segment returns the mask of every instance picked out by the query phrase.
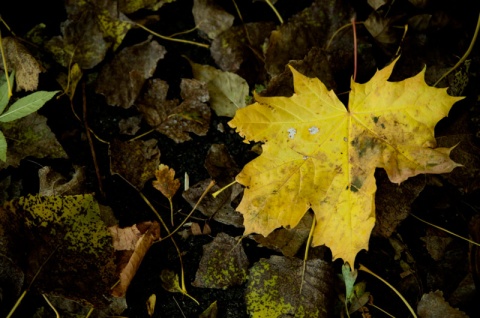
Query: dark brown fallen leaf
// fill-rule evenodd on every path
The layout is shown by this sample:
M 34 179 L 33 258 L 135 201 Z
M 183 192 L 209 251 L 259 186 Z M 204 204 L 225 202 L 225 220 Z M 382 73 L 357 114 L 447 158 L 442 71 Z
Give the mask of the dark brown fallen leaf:
M 3 123 L 0 124 L 0 129 L 8 140 L 8 154 L 6 163 L 0 161 L 0 170 L 10 166 L 17 167 L 22 159 L 28 156 L 39 158 L 67 158 L 67 154 L 59 143 L 47 124 L 47 118 L 36 112 L 13 122 Z
M 387 238 L 395 231 L 397 227 L 409 214 L 411 210 L 411 204 L 418 196 L 424 188 L 426 183 L 424 178 L 421 176 L 413 178 L 410 178 L 399 185 L 391 183 L 383 169 L 378 169 L 375 173 L 375 177 L 377 181 L 377 192 L 375 197 L 376 215 L 376 221 L 375 226 L 372 232 L 372 235 L 381 236 Z
M 241 171 L 240 170 L 233 159 L 228 152 L 227 147 L 223 144 L 212 144 L 209 150 L 208 150 L 204 165 L 209 174 L 220 186 L 224 186 L 232 182 L 237 174 Z
M 195 23 L 195 25 L 211 39 L 213 39 L 233 25 L 234 16 L 225 11 L 221 7 L 217 6 L 213 0 L 194 0 L 192 11 Z
M 255 241 L 263 246 L 273 250 L 281 252 L 285 256 L 292 257 L 296 255 L 299 250 L 307 240 L 311 227 L 313 219 L 312 213 L 306 213 L 295 228 L 291 229 L 284 229 L 286 228 L 277 229 L 266 237 L 258 234 L 250 235 Z
M 62 36 L 56 36 L 50 39 L 46 45 L 47 49 L 51 51 L 58 63 L 66 67 L 72 63 L 78 63 L 82 69 L 90 69 L 94 67 L 103 60 L 109 48 L 112 47 L 115 49 L 120 45 L 127 32 L 132 26 L 131 22 L 123 13 L 119 12 L 117 3 L 116 1 L 106 0 L 106 1 L 92 3 L 88 1 L 82 2 L 72 1 L 66 3 L 65 7 L 68 17 L 66 21 L 62 23 Z
M 137 102 L 137 106 L 147 123 L 161 133 L 169 137 L 177 143 L 180 143 L 191 139 L 189 132 L 202 136 L 207 134 L 209 126 L 211 113 L 210 107 L 204 103 L 209 100 L 208 91 L 205 84 L 199 81 L 188 79 L 183 79 L 180 85 L 183 102 L 178 105 L 178 100 L 166 100 L 168 89 L 168 83 L 159 79 L 152 79 L 147 84 L 144 94 Z
M 331 0 L 315 0 L 310 7 L 295 15 L 279 27 L 278 30 L 272 31 L 269 40 L 269 44 L 265 54 L 265 66 L 268 72 L 272 76 L 277 75 L 284 71 L 284 67 L 291 60 L 298 60 L 303 59 L 310 49 L 315 46 L 320 47 L 325 47 L 328 41 L 335 31 L 344 25 L 350 22 L 353 11 L 349 4 L 345 1 Z
M 426 236 L 420 238 L 424 243 L 425 241 L 425 246 L 428 252 L 434 261 L 438 261 L 442 259 L 445 253 L 446 249 L 448 245 L 453 239 L 453 238 L 444 232 L 427 226 L 426 232 Z
M 213 186 L 210 194 L 207 194 L 197 207 L 200 212 L 206 216 L 212 218 L 216 221 L 221 223 L 238 227 L 243 227 L 243 216 L 232 207 L 232 202 L 243 190 L 242 186 L 238 184 L 234 184 L 234 185 L 224 190 L 218 196 L 214 198 L 211 194 L 221 189 L 218 185 Z M 210 183 L 212 179 L 207 179 L 197 183 L 182 193 L 183 198 L 192 206 L 195 206 L 201 196 Z
M 243 284 L 246 279 L 249 262 L 241 244 L 235 238 L 231 237 L 224 233 L 219 233 L 212 242 L 203 246 L 203 255 L 200 261 L 199 267 L 196 273 L 194 282 L 191 284 L 196 287 L 225 289 L 232 286 Z
M 118 173 L 138 189 L 143 189 L 145 182 L 152 178 L 153 173 L 157 168 L 160 163 L 160 152 L 157 146 L 157 141 L 153 139 L 145 141 L 136 139 L 138 140 L 129 141 L 125 142 L 117 140 L 113 140 L 110 144 L 110 169 L 112 174 Z
M 437 318 L 441 317 L 456 318 L 468 318 L 468 315 L 461 311 L 457 309 L 451 307 L 449 303 L 444 300 L 442 292 L 437 290 L 423 295 L 420 301 L 417 306 L 417 312 L 420 318 Z
M 125 119 L 121 119 L 119 122 L 119 129 L 121 134 L 130 135 L 134 135 L 140 130 L 141 116 L 133 116 Z
M 145 81 L 152 76 L 156 68 L 158 61 L 163 58 L 166 53 L 165 48 L 153 40 L 149 39 L 145 41 L 123 49 L 115 57 L 112 62 L 103 67 L 98 79 L 97 80 L 96 92 L 105 95 L 108 104 L 114 106 L 120 106 L 124 108 L 129 108 L 133 105 L 139 94 Z

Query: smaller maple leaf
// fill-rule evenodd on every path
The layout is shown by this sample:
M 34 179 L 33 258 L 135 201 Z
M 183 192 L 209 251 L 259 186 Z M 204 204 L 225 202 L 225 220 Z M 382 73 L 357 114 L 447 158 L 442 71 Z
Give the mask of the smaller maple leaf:
M 166 165 L 160 164 L 158 168 L 155 172 L 156 180 L 152 183 L 154 187 L 158 190 L 169 200 L 171 211 L 171 222 L 173 226 L 173 208 L 172 199 L 175 194 L 180 187 L 180 183 L 179 179 L 174 179 L 175 173 L 174 169 L 170 168 Z

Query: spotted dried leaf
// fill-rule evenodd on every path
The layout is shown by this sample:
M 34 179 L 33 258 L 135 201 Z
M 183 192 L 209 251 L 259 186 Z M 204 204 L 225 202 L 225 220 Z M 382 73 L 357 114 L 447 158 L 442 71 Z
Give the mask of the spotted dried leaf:
M 158 168 L 155 173 L 156 180 L 153 181 L 153 186 L 159 191 L 167 198 L 170 200 L 175 194 L 180 187 L 180 183 L 179 179 L 175 179 L 175 173 L 174 169 L 170 168 L 166 165 L 160 164 Z

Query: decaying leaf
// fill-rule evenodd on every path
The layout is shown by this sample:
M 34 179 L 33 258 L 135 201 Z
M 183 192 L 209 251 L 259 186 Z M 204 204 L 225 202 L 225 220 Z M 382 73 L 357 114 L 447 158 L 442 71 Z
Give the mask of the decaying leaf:
M 425 246 L 428 252 L 434 261 L 438 261 L 442 259 L 448 246 L 453 239 L 452 237 L 448 235 L 441 231 L 432 229 L 433 228 L 428 227 L 426 232 L 426 236 L 420 238 L 424 243 L 425 241 Z
M 157 146 L 157 141 L 153 139 L 145 141 L 136 139 L 136 140 L 124 142 L 117 140 L 113 140 L 110 144 L 110 158 L 111 162 L 110 169 L 112 174 L 118 173 L 132 184 L 139 189 L 143 189 L 145 182 L 151 178 L 151 174 L 158 166 L 160 162 L 160 152 Z
M 313 217 L 312 213 L 306 213 L 297 226 L 291 229 L 287 229 L 283 228 L 277 229 L 265 237 L 263 235 L 257 234 L 251 235 L 255 241 L 263 246 L 273 250 L 281 252 L 284 256 L 293 257 L 296 255 L 299 250 L 307 240 L 312 225 Z
M 367 19 L 364 24 L 367 29 L 372 36 L 380 43 L 389 44 L 397 42 L 399 38 L 397 32 L 394 32 L 392 25 L 396 20 L 392 18 L 388 18 L 381 16 L 377 11 L 373 11 Z
M 446 302 L 441 291 L 435 291 L 423 295 L 420 301 L 417 306 L 417 312 L 420 318 L 435 318 L 439 317 L 460 318 L 468 318 L 468 315 L 458 309 L 452 308 L 448 302 Z
M 236 74 L 219 70 L 211 66 L 194 63 L 190 61 L 193 73 L 195 79 L 205 82 L 207 86 L 210 97 L 210 105 L 217 115 L 218 116 L 234 117 L 236 110 L 246 106 L 246 99 L 249 94 L 249 87 L 246 81 Z
M 180 183 L 179 179 L 175 179 L 175 171 L 164 164 L 160 164 L 156 170 L 155 169 L 155 174 L 156 180 L 153 181 L 153 186 L 159 191 L 167 198 L 171 200 L 179 188 L 180 187 Z
M 241 244 L 239 244 L 235 238 L 231 237 L 224 233 L 219 233 L 212 242 L 203 246 L 203 255 L 200 261 L 199 267 L 195 276 L 195 281 L 191 284 L 196 287 L 225 289 L 232 286 L 243 284 L 246 279 L 249 262 Z
M 133 116 L 125 119 L 121 119 L 119 122 L 119 129 L 121 134 L 130 135 L 134 135 L 140 130 L 141 116 Z
M 206 216 L 212 218 L 216 221 L 221 223 L 238 227 L 243 227 L 243 216 L 232 207 L 232 202 L 242 191 L 242 187 L 235 183 L 234 185 L 224 190 L 217 196 L 215 198 L 210 194 L 204 197 L 202 201 L 198 204 L 197 209 Z M 192 206 L 195 206 L 201 196 L 212 180 L 210 178 L 197 183 L 182 193 L 183 198 Z M 211 188 L 211 193 L 220 190 L 220 186 L 216 185 Z
M 407 218 L 411 210 L 411 205 L 425 187 L 425 178 L 410 178 L 400 184 L 391 183 L 385 171 L 383 170 L 376 170 L 375 175 L 377 190 L 375 197 L 376 220 L 374 229 L 372 231 L 372 235 L 383 236 L 381 237 L 389 238 L 403 220 Z
M 2 45 L 4 46 L 5 57 L 10 69 L 14 69 L 16 73 L 15 77 L 17 90 L 21 90 L 32 91 L 37 89 L 38 85 L 39 74 L 44 71 L 44 69 L 22 44 L 12 37 L 7 37 L 3 39 Z
M 192 11 L 194 18 L 196 26 L 202 31 L 210 38 L 212 39 L 216 38 L 219 34 L 226 30 L 233 25 L 234 16 L 225 11 L 214 3 L 214 1 L 210 0 L 194 0 Z
M 156 68 L 158 61 L 163 58 L 166 52 L 165 48 L 157 43 L 156 41 L 150 39 L 141 43 L 125 48 L 118 53 L 110 64 L 106 65 L 102 70 L 97 81 L 96 93 L 105 95 L 108 104 L 114 106 L 120 106 L 124 108 L 129 108 L 133 105 L 139 94 L 145 81 L 152 76 Z
M 350 22 L 353 12 L 350 6 L 345 1 L 331 0 L 315 0 L 310 7 L 295 15 L 282 25 L 276 30 L 272 31 L 265 54 L 265 66 L 269 74 L 273 76 L 283 72 L 285 66 L 291 60 L 301 60 L 313 46 L 324 47 L 334 32 L 344 25 Z
M 82 69 L 89 69 L 94 67 L 103 60 L 108 49 L 112 47 L 115 49 L 120 45 L 129 29 L 133 26 L 130 20 L 122 13 L 118 11 L 118 6 L 116 1 L 107 0 L 101 2 L 79 1 L 66 2 L 66 8 L 68 18 L 61 26 L 62 36 L 56 36 L 49 40 L 46 46 L 53 54 L 57 61 L 66 68 L 71 63 L 78 63 Z
M 273 256 L 269 259 L 262 259 L 253 265 L 250 270 L 245 295 L 247 310 L 252 317 L 333 317 L 333 271 L 330 264 L 319 259 L 306 261 L 304 281 L 301 289 L 303 266 L 303 261 L 299 259 Z
M 112 225 L 106 220 L 114 219 L 107 210 L 102 209 L 91 194 L 68 196 L 26 196 L 6 202 L 0 210 L 0 220 L 2 253 L 6 253 L 3 248 L 8 247 L 7 254 L 21 266 L 25 266 L 24 270 L 27 277 L 33 277 L 38 269 L 42 267 L 41 275 L 38 275 L 32 288 L 47 293 L 53 292 L 64 297 L 92 304 L 101 308 L 108 306 L 111 298 L 111 288 L 117 279 L 115 260 L 113 254 L 112 236 L 106 227 Z M 50 256 L 47 266 L 41 267 Z M 52 277 L 61 277 L 61 279 L 52 279 Z
M 113 239 L 113 245 L 119 260 L 117 268 L 120 280 L 118 284 L 116 284 L 112 291 L 112 295 L 116 297 L 124 297 L 128 288 L 140 265 L 143 259 L 153 242 L 159 239 L 160 235 L 160 227 L 158 222 L 144 222 L 128 228 L 120 228 L 117 226 L 109 227 L 109 231 L 111 232 Z
M 71 177 L 71 179 L 67 181 L 63 175 L 56 171 L 50 166 L 46 166 L 38 170 L 39 178 L 39 189 L 38 194 L 42 196 L 63 195 L 73 195 L 80 194 L 84 193 L 83 189 L 85 180 L 85 171 L 84 167 L 74 166 L 75 171 Z
M 452 148 L 435 148 L 434 127 L 439 120 L 447 115 L 453 104 L 462 98 L 448 96 L 446 90 L 427 86 L 424 80 L 424 71 L 411 78 L 398 82 L 388 82 L 395 61 L 375 74 L 371 80 L 365 84 L 351 83 L 348 111 L 332 91 L 328 91 L 318 79 L 307 78 L 293 69 L 295 93 L 291 98 L 256 96 L 257 103 L 240 110 L 229 124 L 248 140 L 265 143 L 262 155 L 246 165 L 235 180 L 246 186 L 243 199 L 237 209 L 244 214 L 246 233 L 258 233 L 265 236 L 278 227 L 295 227 L 310 207 L 315 211 L 316 221 L 312 244 L 316 246 L 324 244 L 331 248 L 334 258 L 341 258 L 352 266 L 356 255 L 360 250 L 368 248 L 369 236 L 375 222 L 375 204 L 374 199 L 376 188 L 374 173 L 376 167 L 384 168 L 391 182 L 400 183 L 413 176 L 424 173 L 447 173 L 460 165 L 448 158 Z
M 189 131 L 201 136 L 205 136 L 208 131 L 211 116 L 210 109 L 205 103 L 209 98 L 208 91 L 203 83 L 195 80 L 183 79 L 180 85 L 183 102 L 178 105 L 178 100 L 166 100 L 168 89 L 168 83 L 159 79 L 153 79 L 148 82 L 144 94 L 137 102 L 138 109 L 143 115 L 147 123 L 161 133 L 169 137 L 177 143 L 183 142 L 191 139 Z
M 129 14 L 137 11 L 141 9 L 148 9 L 154 11 L 156 11 L 164 5 L 164 4 L 173 2 L 176 0 L 134 0 L 136 1 L 128 0 L 120 0 L 118 1 L 119 5 L 119 10 L 125 14 Z
M 9 166 L 18 166 L 23 158 L 30 156 L 38 158 L 43 158 L 47 157 L 54 158 L 67 158 L 67 155 L 55 136 L 47 125 L 47 118 L 38 114 L 36 112 L 13 122 L 0 123 L 0 128 L 8 141 L 8 155 L 6 163 L 0 161 L 0 170 Z
M 262 48 L 269 36 L 271 31 L 275 29 L 275 23 L 271 22 L 254 22 L 252 23 L 245 23 L 242 25 L 234 26 L 223 32 L 214 39 L 210 47 L 210 51 L 215 62 L 223 71 L 244 73 L 247 77 L 249 72 L 240 71 L 240 69 L 254 71 L 252 75 L 259 76 L 259 80 L 251 82 L 262 82 L 265 77 L 265 70 L 262 63 L 258 63 L 257 56 L 262 55 Z M 239 38 L 244 39 L 248 41 L 238 41 Z
M 200 314 L 199 318 L 217 318 L 218 310 L 217 301 L 214 301 L 205 311 Z

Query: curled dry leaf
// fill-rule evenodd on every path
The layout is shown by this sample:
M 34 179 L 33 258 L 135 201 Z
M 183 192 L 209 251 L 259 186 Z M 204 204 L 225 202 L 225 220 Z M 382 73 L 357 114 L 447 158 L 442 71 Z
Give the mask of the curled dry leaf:
M 150 40 L 125 48 L 118 53 L 110 64 L 103 67 L 97 82 L 96 92 L 105 95 L 108 104 L 114 106 L 120 106 L 124 108 L 129 108 L 133 105 L 139 94 L 145 81 L 152 76 L 156 68 L 158 61 L 163 58 L 166 52 L 165 48 L 156 42 Z
M 183 79 L 180 85 L 183 102 L 178 105 L 178 100 L 166 100 L 168 89 L 168 83 L 159 79 L 153 79 L 148 82 L 144 93 L 137 102 L 138 109 L 142 114 L 148 124 L 161 133 L 169 137 L 177 143 L 180 143 L 191 139 L 189 131 L 201 136 L 205 136 L 208 131 L 211 116 L 210 109 L 205 103 L 209 98 L 208 91 L 205 84 L 195 80 L 187 79 Z
M 196 287 L 225 289 L 232 286 L 243 284 L 246 279 L 249 262 L 241 244 L 234 238 L 224 233 L 219 233 L 212 242 L 203 246 L 203 255 L 200 261 L 199 267 L 195 276 L 195 281 L 191 284 Z
M 80 194 L 84 193 L 83 189 L 85 180 L 85 171 L 84 167 L 74 166 L 74 172 L 70 180 L 67 181 L 64 176 L 56 171 L 52 167 L 46 166 L 38 170 L 39 178 L 39 195 L 45 196 L 60 195 L 73 195 Z
M 12 37 L 5 37 L 3 41 L 5 56 L 7 62 L 10 70 L 14 69 L 16 73 L 15 74 L 16 84 L 17 90 L 21 90 L 32 91 L 37 89 L 38 85 L 39 74 L 44 71 L 44 69 L 22 44 Z
M 113 245 L 116 251 L 117 257 L 120 261 L 117 265 L 117 271 L 119 271 L 120 282 L 112 289 L 112 295 L 116 297 L 122 297 L 125 295 L 129 285 L 136 273 L 145 255 L 152 244 L 160 238 L 160 227 L 157 221 L 152 222 L 144 222 L 129 228 L 124 228 L 122 229 L 117 226 L 111 227 L 109 229 L 113 238 Z

